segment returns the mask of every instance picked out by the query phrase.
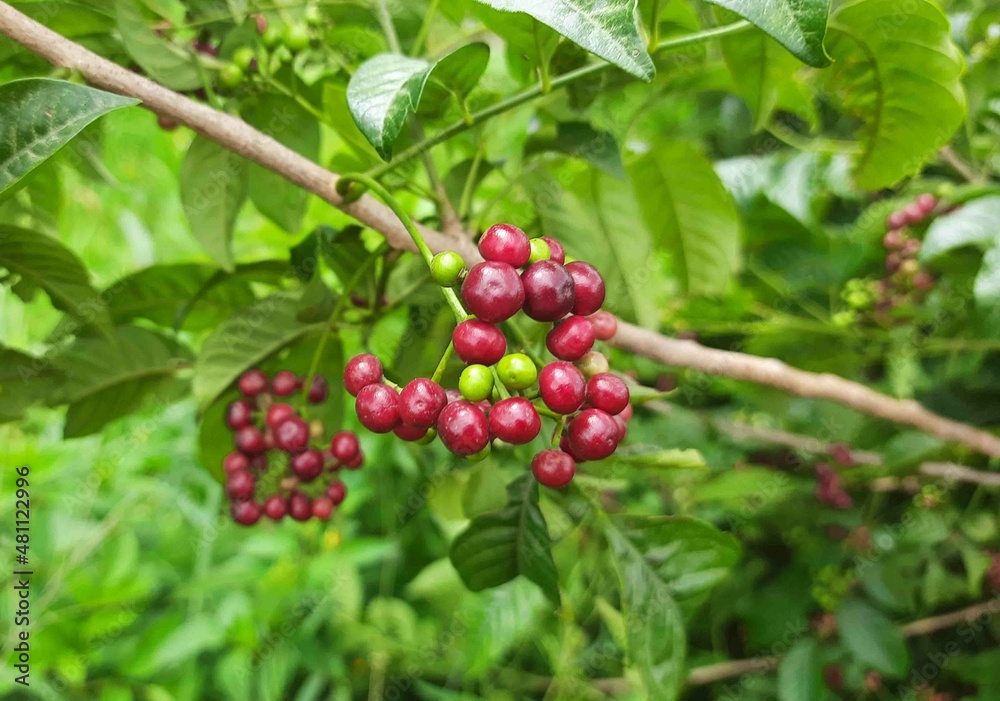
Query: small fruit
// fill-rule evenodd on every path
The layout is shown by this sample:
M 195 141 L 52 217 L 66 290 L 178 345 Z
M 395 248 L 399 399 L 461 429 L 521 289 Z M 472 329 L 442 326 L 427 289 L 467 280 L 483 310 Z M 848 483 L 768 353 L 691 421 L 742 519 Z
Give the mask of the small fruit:
M 282 496 L 274 494 L 266 499 L 263 507 L 264 513 L 270 520 L 279 521 L 287 514 L 287 502 Z
M 233 502 L 230 509 L 232 518 L 240 525 L 249 526 L 255 524 L 259 519 L 261 515 L 261 508 L 255 501 L 249 500 L 240 500 Z
M 230 88 L 234 88 L 240 85 L 243 81 L 244 77 L 244 73 L 242 69 L 234 63 L 225 63 L 219 69 L 218 74 L 219 84 L 224 87 Z
M 402 440 L 409 442 L 417 442 L 424 438 L 428 429 L 411 426 L 404 423 L 401 423 L 393 429 L 393 433 Z
M 267 25 L 261 36 L 261 41 L 264 45 L 266 47 L 270 49 L 276 48 L 282 41 L 282 30 L 278 27 L 274 25 Z
M 575 304 L 574 285 L 573 279 L 565 267 L 551 259 L 531 264 L 521 275 L 521 280 L 524 290 L 524 313 L 536 321 L 550 322 L 559 319 L 571 312 Z
M 929 193 L 924 193 L 919 195 L 914 202 L 917 207 L 922 211 L 925 216 L 929 214 L 934 210 L 938 203 L 938 198 Z
M 502 357 L 497 364 L 497 373 L 502 383 L 508 388 L 514 390 L 522 390 L 532 386 L 537 381 L 538 373 L 536 365 L 527 355 L 520 353 L 513 353 Z
M 452 339 L 456 353 L 462 361 L 468 364 L 475 363 L 489 366 L 495 364 L 503 357 L 507 347 L 506 339 L 502 331 L 495 325 L 473 319 L 463 321 L 457 325 L 452 335 Z
M 489 430 L 487 418 L 480 408 L 466 401 L 457 401 L 447 406 L 440 414 L 437 430 L 443 444 L 452 452 L 461 456 L 468 456 L 477 453 L 483 449 L 489 441 Z
M 479 240 L 478 248 L 484 260 L 505 263 L 515 268 L 521 267 L 528 263 L 531 252 L 530 242 L 527 236 L 521 229 L 509 224 L 495 224 L 488 229 Z
M 591 406 L 601 410 L 613 416 L 621 413 L 629 404 L 630 394 L 627 386 L 622 379 L 610 373 L 601 373 L 593 376 L 587 381 L 587 389 L 588 401 Z
M 535 407 L 526 399 L 518 397 L 512 397 L 498 402 L 492 407 L 488 420 L 491 437 L 497 438 L 514 445 L 520 445 L 528 443 L 536 437 L 541 429 L 541 419 Z
M 585 377 L 589 378 L 599 374 L 609 372 L 610 366 L 607 357 L 597 351 L 591 350 L 586 353 L 576 364 Z
M 891 230 L 894 229 L 901 229 L 906 225 L 907 221 L 905 213 L 901 210 L 898 210 L 891 213 L 886 220 L 886 228 Z
M 570 363 L 563 361 L 556 361 L 545 366 L 539 375 L 539 388 L 541 397 L 548 408 L 559 414 L 571 414 L 581 407 L 586 397 L 586 381 L 582 372 Z
M 441 411 L 447 404 L 447 396 L 444 389 L 437 383 L 427 378 L 417 378 L 406 385 L 400 393 L 400 406 L 399 410 L 400 418 L 403 423 L 415 428 L 426 430 L 434 426 Z
M 453 251 L 444 251 L 434 256 L 431 263 L 430 270 L 432 279 L 439 285 L 443 287 L 451 287 L 457 284 L 465 268 L 465 262 L 461 255 Z
M 286 403 L 276 403 L 271 405 L 268 409 L 265 420 L 266 424 L 272 431 L 287 420 L 297 415 L 295 409 Z
M 546 337 L 546 346 L 553 355 L 561 360 L 574 361 L 578 360 L 593 347 L 595 340 L 593 325 L 585 316 L 572 315 L 554 325 Z
M 266 16 L 262 14 L 258 14 L 255 18 L 256 27 L 258 34 L 263 35 L 267 31 L 268 27 L 268 20 Z
M 274 431 L 274 440 L 277 448 L 290 453 L 296 453 L 305 450 L 309 443 L 309 424 L 299 416 L 293 416 L 280 424 Z
M 317 374 L 313 376 L 308 395 L 308 401 L 313 404 L 318 404 L 325 401 L 329 392 L 329 386 L 326 378 L 322 375 Z
M 570 422 L 567 430 L 568 444 L 574 454 L 586 460 L 600 460 L 613 454 L 620 440 L 621 434 L 618 426 L 611 416 L 606 412 L 594 408 L 585 410 Z
M 532 472 L 538 482 L 547 487 L 555 489 L 560 489 L 568 485 L 576 474 L 576 463 L 570 455 L 560 450 L 546 450 L 539 453 L 532 459 L 531 466 Z
M 548 245 L 549 251 L 549 258 L 559 264 L 565 264 L 565 251 L 561 243 L 557 240 L 553 238 L 544 236 L 540 238 Z
M 333 457 L 341 463 L 346 464 L 354 460 L 361 454 L 359 440 L 354 432 L 343 431 L 334 435 L 331 440 L 330 450 Z
M 268 386 L 268 379 L 266 374 L 262 370 L 254 369 L 244 372 L 241 376 L 238 383 L 239 390 L 245 397 L 254 397 L 265 391 Z
M 250 466 L 250 459 L 243 453 L 234 451 L 226 455 L 223 461 L 223 468 L 225 473 L 228 474 L 243 470 L 247 470 Z
M 897 250 L 902 246 L 904 239 L 902 232 L 896 228 L 888 231 L 883 237 L 883 247 L 889 250 Z
M 460 375 L 459 384 L 459 389 L 463 397 L 470 402 L 476 402 L 490 398 L 494 385 L 494 380 L 491 370 L 484 365 L 476 364 L 467 366 Z
M 325 496 L 321 496 L 312 501 L 312 515 L 318 519 L 324 521 L 329 519 L 333 513 L 334 505 L 331 499 Z
M 361 354 L 353 358 L 346 364 L 344 372 L 344 386 L 351 395 L 356 397 L 363 387 L 381 382 L 383 378 L 383 368 L 381 362 L 372 354 Z
M 245 72 L 250 70 L 255 58 L 255 52 L 253 48 L 248 46 L 238 48 L 233 54 L 232 59 L 233 64 Z
M 251 425 L 253 418 L 253 410 L 249 403 L 243 400 L 235 400 L 228 406 L 225 419 L 227 426 L 235 430 Z
M 598 311 L 588 317 L 594 328 L 594 332 L 596 340 L 608 340 L 612 338 L 617 331 L 617 319 L 613 314 L 607 311 Z
M 321 474 L 323 470 L 323 457 L 319 450 L 309 449 L 293 456 L 291 463 L 292 471 L 303 481 L 308 482 L 313 480 Z
M 482 321 L 496 323 L 506 320 L 520 310 L 525 301 L 525 291 L 516 270 L 509 264 L 491 261 L 486 261 L 475 266 L 470 270 L 463 283 L 461 290 L 462 299 L 467 309 Z
M 263 434 L 254 426 L 247 426 L 238 430 L 235 435 L 234 444 L 237 450 L 248 455 L 252 455 L 264 452 L 266 448 Z
M 347 490 L 343 482 L 338 480 L 331 483 L 327 488 L 326 495 L 332 502 L 335 506 L 339 506 L 346 498 Z
M 366 428 L 375 433 L 387 433 L 393 430 L 399 422 L 399 395 L 394 389 L 383 384 L 371 384 L 361 389 L 358 394 L 355 405 L 359 420 Z
M 282 370 L 275 375 L 272 381 L 272 392 L 278 396 L 288 396 L 294 394 L 298 386 L 298 378 L 293 372 L 286 370 Z
M 232 499 L 244 499 L 252 497 L 255 486 L 255 481 L 252 475 L 247 470 L 241 470 L 229 474 L 226 481 L 225 490 L 228 496 Z
M 286 26 L 282 38 L 284 44 L 291 52 L 299 52 L 309 47 L 311 39 L 308 26 L 304 24 L 294 23 Z
M 551 252 L 548 244 L 544 238 L 532 238 L 529 243 L 530 249 L 529 263 L 534 263 L 543 260 L 547 260 L 551 258 Z
M 574 314 L 586 316 L 597 312 L 605 302 L 606 290 L 603 278 L 594 266 L 582 261 L 575 261 L 565 266 L 566 271 L 571 275 L 574 283 L 575 297 Z
M 312 508 L 311 501 L 307 495 L 298 491 L 293 491 L 288 498 L 288 513 L 294 520 L 301 521 L 307 521 L 312 515 Z

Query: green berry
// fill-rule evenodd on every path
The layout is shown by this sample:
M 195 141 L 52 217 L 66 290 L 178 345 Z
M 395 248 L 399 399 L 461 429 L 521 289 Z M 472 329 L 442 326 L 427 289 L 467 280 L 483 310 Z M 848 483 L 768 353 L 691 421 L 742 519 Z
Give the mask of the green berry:
M 466 457 L 469 462 L 479 462 L 483 460 L 488 457 L 491 453 L 491 446 L 488 442 L 487 444 L 483 449 L 478 452 Z
M 541 238 L 530 239 L 530 251 L 529 264 L 543 260 L 547 260 L 551 258 L 551 251 L 547 242 Z
M 243 80 L 244 74 L 240 67 L 232 63 L 227 63 L 220 68 L 218 74 L 219 82 L 223 87 L 233 88 L 239 85 Z
M 240 48 L 235 51 L 232 58 L 232 62 L 243 71 L 247 71 L 250 67 L 255 57 L 255 53 L 253 48 L 245 46 Z
M 311 26 L 320 26 L 323 22 L 323 14 L 317 6 L 311 6 L 306 9 L 304 17 L 307 24 Z
M 262 43 L 268 48 L 275 48 L 282 42 L 282 32 L 281 28 L 273 24 L 269 24 L 263 33 L 261 39 Z
M 462 272 L 465 268 L 465 263 L 461 255 L 453 251 L 447 251 L 436 254 L 431 262 L 431 277 L 437 284 L 443 287 L 451 287 L 457 284 Z
M 475 364 L 466 367 L 460 375 L 459 384 L 459 390 L 465 399 L 472 402 L 481 401 L 490 397 L 494 386 L 493 375 L 489 368 L 484 365 Z
M 283 42 L 286 47 L 293 52 L 298 52 L 307 48 L 310 43 L 309 28 L 303 24 L 291 24 L 286 26 L 283 36 Z
M 534 363 L 527 355 L 520 353 L 504 355 L 497 364 L 497 371 L 500 379 L 507 388 L 514 390 L 523 390 L 531 386 L 537 381 L 538 371 Z
M 418 444 L 423 445 L 429 445 L 434 441 L 437 436 L 437 432 L 433 429 L 429 429 L 425 435 L 417 441 Z

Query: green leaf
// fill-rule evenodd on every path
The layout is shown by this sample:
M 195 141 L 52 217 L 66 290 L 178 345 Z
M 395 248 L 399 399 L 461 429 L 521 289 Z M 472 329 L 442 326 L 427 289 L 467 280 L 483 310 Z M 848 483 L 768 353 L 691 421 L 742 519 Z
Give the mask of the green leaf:
M 181 198 L 184 212 L 192 232 L 215 262 L 227 271 L 232 271 L 234 266 L 231 250 L 231 240 L 237 216 L 246 196 L 247 186 L 247 161 L 205 137 L 197 136 L 185 155 L 180 172 Z
M 89 282 L 89 275 L 83 264 L 76 255 L 56 240 L 44 235 L 16 227 L 0 225 L 0 267 L 20 277 L 23 283 L 45 290 L 55 308 L 71 314 L 85 324 L 93 325 L 107 334 L 111 333 L 111 324 L 106 304 Z
M 756 0 L 708 0 L 713 3 L 737 13 L 774 38 L 803 62 L 816 67 L 824 67 L 830 64 L 830 57 L 824 49 L 824 40 L 832 0 L 773 0 L 767 3 Z
M 997 245 L 985 253 L 981 266 L 974 283 L 974 294 L 978 303 L 984 305 L 995 305 L 1000 303 L 1000 241 Z
M 538 504 L 538 485 L 531 475 L 524 475 L 507 486 L 508 504 L 500 511 L 477 517 L 453 542 L 450 551 L 450 559 L 468 588 L 477 592 L 504 584 L 520 574 L 537 584 L 553 603 L 559 604 L 558 574 L 551 553 L 551 543 L 546 524 Z
M 474 43 L 462 47 L 441 58 L 434 67 L 430 75 L 430 82 L 439 85 L 453 95 L 460 101 L 464 100 L 478 84 L 487 67 L 490 56 L 490 49 L 487 43 Z
M 319 158 L 320 132 L 318 121 L 292 99 L 277 95 L 263 95 L 247 115 L 247 121 L 267 135 L 271 136 L 292 150 L 314 161 Z M 263 215 L 288 232 L 296 233 L 300 230 L 308 205 L 309 195 L 305 190 L 270 170 L 256 164 L 250 164 L 248 189 L 250 198 L 254 205 Z
M 66 381 L 60 392 L 60 399 L 69 404 L 64 431 L 64 438 L 78 437 L 96 432 L 109 422 L 139 410 L 147 398 L 154 397 L 163 406 L 174 398 L 181 389 L 186 390 L 188 385 L 174 379 L 180 361 L 187 359 L 187 355 L 155 333 L 136 327 L 118 327 L 113 338 L 95 337 L 78 338 L 70 347 L 52 357 L 53 366 L 65 373 Z
M 174 90 L 185 91 L 202 87 L 202 82 L 193 51 L 186 51 L 179 46 L 156 34 L 148 25 L 139 7 L 134 0 L 116 0 L 114 7 L 121 38 L 127 52 L 154 80 Z
M 696 146 L 685 142 L 661 142 L 626 165 L 648 229 L 658 245 L 670 251 L 674 269 L 688 294 L 716 294 L 723 291 L 738 267 L 739 257 L 740 221 L 735 205 L 716 174 L 711 163 Z
M 1000 228 L 997 224 L 1000 219 L 1000 195 L 991 195 L 970 201 L 952 212 L 938 216 L 931 223 L 925 235 L 919 256 L 922 261 L 931 261 L 949 251 L 966 246 L 973 246 L 985 251 L 1000 242 Z
M 135 99 L 123 97 L 82 85 L 56 80 L 32 78 L 10 82 L 0 86 L 0 194 L 51 156 L 90 123 L 109 112 L 139 103 Z
M 63 383 L 63 374 L 51 366 L 47 359 L 34 357 L 11 349 L 0 347 L 0 423 L 18 420 L 29 406 L 44 399 Z
M 572 157 L 583 159 L 612 176 L 621 179 L 625 178 L 625 173 L 618 144 L 613 135 L 607 132 L 598 131 L 585 122 L 559 122 L 555 137 L 533 137 L 526 144 L 525 155 L 550 151 L 560 152 Z
M 662 469 L 693 469 L 704 470 L 707 466 L 703 457 L 696 449 L 667 449 L 641 450 L 623 449 L 615 452 L 613 460 L 632 466 Z
M 859 599 L 850 599 L 845 601 L 837 613 L 837 621 L 843 643 L 853 656 L 862 666 L 896 677 L 903 677 L 909 672 L 910 658 L 901 629 L 896 626 L 882 613 L 869 604 Z
M 904 12 L 900 12 L 896 0 L 855 0 L 839 7 L 831 19 L 828 49 L 836 61 L 831 74 L 832 85 L 842 93 L 844 111 L 863 122 L 856 135 L 863 148 L 855 163 L 854 178 L 859 187 L 873 189 L 891 186 L 903 178 L 918 172 L 924 162 L 948 141 L 964 119 L 966 102 L 960 79 L 963 68 L 962 54 L 950 38 L 948 18 L 929 0 L 913 0 Z
M 489 7 L 506 12 L 519 12 L 529 15 L 579 45 L 629 73 L 645 80 L 651 80 L 656 72 L 636 22 L 636 0 L 606 0 L 602 2 L 591 0 L 553 0 L 549 2 L 534 2 L 530 0 L 478 0 Z
M 371 255 L 365 246 L 361 236 L 362 227 L 355 225 L 348 225 L 341 229 L 337 229 L 327 226 L 319 226 L 315 231 L 318 241 L 320 254 L 324 261 L 328 264 L 342 284 L 347 285 L 360 267 L 364 265 Z M 359 289 L 367 289 L 366 281 L 362 280 Z
M 778 668 L 778 701 L 820 701 L 829 697 L 822 676 L 822 662 L 817 641 L 813 639 L 805 639 L 795 643 L 782 660 Z

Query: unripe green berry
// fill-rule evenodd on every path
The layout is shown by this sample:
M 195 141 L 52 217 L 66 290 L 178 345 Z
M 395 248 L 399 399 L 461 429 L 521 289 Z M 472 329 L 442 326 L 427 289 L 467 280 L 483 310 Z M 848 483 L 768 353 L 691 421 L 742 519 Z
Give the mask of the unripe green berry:
M 317 6 L 314 5 L 307 8 L 304 15 L 304 18 L 307 24 L 311 26 L 320 26 L 323 22 L 323 16 L 320 10 Z
M 423 445 L 428 445 L 434 441 L 437 436 L 436 430 L 432 429 L 428 429 L 427 433 L 421 438 L 417 442 L 418 444 Z
M 252 47 L 245 46 L 236 50 L 233 55 L 232 60 L 233 64 L 237 66 L 242 70 L 248 71 L 255 57 L 255 53 Z
M 457 284 L 462 272 L 465 268 L 465 262 L 461 255 L 453 251 L 446 251 L 437 254 L 432 259 L 430 268 L 432 279 L 439 285 L 443 287 L 451 287 Z
M 487 444 L 483 449 L 478 452 L 466 457 L 469 462 L 480 462 L 486 458 L 491 454 L 491 446 L 488 442 Z
M 281 43 L 282 37 L 282 32 L 281 28 L 273 24 L 269 24 L 266 28 L 261 37 L 261 41 L 266 48 L 275 48 Z
M 310 43 L 310 37 L 308 27 L 303 24 L 291 24 L 286 26 L 283 35 L 283 42 L 288 49 L 293 52 L 301 51 L 307 48 Z
M 232 63 L 226 63 L 219 70 L 218 77 L 220 85 L 230 88 L 238 86 L 243 80 L 244 74 L 240 67 Z
M 551 252 L 548 244 L 543 238 L 532 238 L 530 241 L 530 251 L 529 264 L 543 260 L 547 260 L 551 258 Z
M 537 381 L 538 371 L 534 363 L 527 355 L 520 353 L 514 353 L 503 356 L 497 364 L 497 372 L 500 379 L 507 388 L 514 390 L 523 390 L 531 386 Z
M 494 381 L 492 373 L 489 368 L 483 365 L 474 364 L 467 367 L 462 371 L 459 380 L 459 390 L 464 398 L 471 402 L 481 401 L 490 397 L 494 386 Z
M 609 372 L 610 368 L 607 357 L 600 352 L 591 350 L 586 353 L 576 364 L 579 370 L 583 373 L 585 377 L 589 378 L 595 375 Z

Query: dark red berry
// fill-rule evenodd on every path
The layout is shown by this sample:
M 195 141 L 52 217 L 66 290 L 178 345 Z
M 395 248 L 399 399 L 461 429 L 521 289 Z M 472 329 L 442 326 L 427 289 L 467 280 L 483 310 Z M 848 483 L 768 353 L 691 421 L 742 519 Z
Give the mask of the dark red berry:
M 395 390 L 385 384 L 371 384 L 361 389 L 358 394 L 355 405 L 358 417 L 363 426 L 375 433 L 387 433 L 393 430 L 399 422 L 399 396 Z
M 535 407 L 526 399 L 517 397 L 500 400 L 490 410 L 488 421 L 491 436 L 512 444 L 519 445 L 528 443 L 537 436 L 541 428 L 541 419 Z
M 324 402 L 328 396 L 329 390 L 328 382 L 324 376 L 320 375 L 314 375 L 310 387 L 308 397 L 308 401 L 313 404 L 318 404 Z
M 254 397 L 267 390 L 268 382 L 267 376 L 263 371 L 256 369 L 244 372 L 241 376 L 238 384 L 239 390 L 245 397 Z
M 400 393 L 399 415 L 402 422 L 407 425 L 419 429 L 427 429 L 434 426 L 441 411 L 447 404 L 447 396 L 444 389 L 437 383 L 427 378 L 417 378 L 406 385 Z
M 593 407 L 601 410 L 611 415 L 616 415 L 622 412 L 629 404 L 630 394 L 627 386 L 623 380 L 615 375 L 608 373 L 600 373 L 590 378 L 587 383 L 588 404 Z
M 226 455 L 223 461 L 223 469 L 226 474 L 230 474 L 242 470 L 248 469 L 250 465 L 250 461 L 247 456 L 240 452 L 235 451 Z
M 266 425 L 273 431 L 284 422 L 297 415 L 295 409 L 289 405 L 284 403 L 275 403 L 268 408 L 265 421 Z
M 549 237 L 543 236 L 542 239 L 548 244 L 550 252 L 550 260 L 560 264 L 565 264 L 565 250 L 561 243 L 556 239 Z
M 383 368 L 381 362 L 372 354 L 361 354 L 353 358 L 346 364 L 344 372 L 344 386 L 351 395 L 356 397 L 363 387 L 382 382 L 383 376 Z
M 497 224 L 490 227 L 479 240 L 479 251 L 485 260 L 504 263 L 516 268 L 522 267 L 527 263 L 530 256 L 530 243 L 528 237 L 521 229 L 509 224 Z
M 538 321 L 550 322 L 562 318 L 573 309 L 575 297 L 573 279 L 564 266 L 552 260 L 543 260 L 532 264 L 520 275 L 524 290 L 524 311 L 527 316 Z
M 251 424 L 253 419 L 253 410 L 250 404 L 243 400 L 236 400 L 228 405 L 226 415 L 226 424 L 233 430 L 242 428 Z
M 461 295 L 467 309 L 482 321 L 496 323 L 508 319 L 520 310 L 525 301 L 525 291 L 516 270 L 506 263 L 487 261 L 474 266 L 468 273 L 461 289 Z
M 302 480 L 308 482 L 313 480 L 321 474 L 323 470 L 323 458 L 320 451 L 313 449 L 309 449 L 293 456 L 291 460 L 291 467 L 296 476 Z
M 298 379 L 295 374 L 290 371 L 282 370 L 277 373 L 272 381 L 272 390 L 275 395 L 280 396 L 288 396 L 294 393 L 298 385 Z
M 912 284 L 915 289 L 925 292 L 931 290 L 934 286 L 934 277 L 925 271 L 919 271 L 912 277 Z
M 586 409 L 570 422 L 567 429 L 567 434 L 569 445 L 574 455 L 578 455 L 586 460 L 598 460 L 608 457 L 615 451 L 620 440 L 620 429 L 609 413 L 596 409 Z
M 263 433 L 265 449 L 267 451 L 272 451 L 275 447 L 275 443 L 274 434 L 272 430 L 268 429 Z
M 591 264 L 581 261 L 575 261 L 566 265 L 566 269 L 573 279 L 575 295 L 575 303 L 572 313 L 585 316 L 595 313 L 600 309 L 605 300 L 606 290 L 603 278 L 596 268 Z
M 360 445 L 357 436 L 353 432 L 343 431 L 334 435 L 331 440 L 330 449 L 333 457 L 339 462 L 345 464 L 350 462 L 360 455 Z
M 278 521 L 285 517 L 287 510 L 287 503 L 284 497 L 277 495 L 272 495 L 265 500 L 263 508 L 265 514 L 270 520 Z
M 586 397 L 586 381 L 582 373 L 571 363 L 563 361 L 557 361 L 544 366 L 539 375 L 539 388 L 541 397 L 548 408 L 559 414 L 571 414 L 581 407 Z
M 568 436 L 564 434 L 560 439 L 559 450 L 569 455 L 578 464 L 586 462 L 583 458 L 573 453 L 573 452 L 569 444 Z
M 416 427 L 401 423 L 393 429 L 393 433 L 402 440 L 409 442 L 416 442 L 423 438 L 427 433 L 427 428 Z
M 608 340 L 612 338 L 617 331 L 617 319 L 613 314 L 607 311 L 598 311 L 588 317 L 594 328 L 594 332 L 596 340 Z
M 343 502 L 346 497 L 347 490 L 345 484 L 339 480 L 331 483 L 328 487 L 325 493 L 335 506 L 339 506 Z
M 553 355 L 561 360 L 572 361 L 578 360 L 593 347 L 595 336 L 593 326 L 587 318 L 576 315 L 572 315 L 557 323 L 546 336 L 546 346 Z
M 247 426 L 238 430 L 235 435 L 234 443 L 237 450 L 243 453 L 250 455 L 261 453 L 265 451 L 266 447 L 263 434 L 258 429 L 253 426 Z
M 531 466 L 532 472 L 538 482 L 547 487 L 557 489 L 567 486 L 572 480 L 576 471 L 576 465 L 574 459 L 567 453 L 557 450 L 546 450 L 539 453 L 532 459 Z
M 307 521 L 312 515 L 312 508 L 311 501 L 307 495 L 298 491 L 293 491 L 288 498 L 288 513 L 294 520 L 301 521 Z
M 328 520 L 333 513 L 334 505 L 330 497 L 322 496 L 315 499 L 312 503 L 312 515 L 320 520 Z
M 293 453 L 303 451 L 308 447 L 310 435 L 309 430 L 309 424 L 301 417 L 293 416 L 279 425 L 274 433 L 276 447 L 286 452 Z
M 250 460 L 250 467 L 259 472 L 265 471 L 269 466 L 266 454 L 259 454 L 251 457 Z
M 363 466 L 364 462 L 364 454 L 359 452 L 357 456 L 352 460 L 346 463 L 345 466 L 348 469 L 353 470 L 358 469 Z
M 443 444 L 452 452 L 458 455 L 467 456 L 477 453 L 487 446 L 489 439 L 489 429 L 486 416 L 480 408 L 466 401 L 457 401 L 444 408 L 439 417 L 437 430 Z
M 254 478 L 249 471 L 243 470 L 239 470 L 228 475 L 226 482 L 225 489 L 228 496 L 233 500 L 250 498 L 253 494 L 255 486 L 255 482 Z
M 463 321 L 457 325 L 452 334 L 452 339 L 456 353 L 462 361 L 468 364 L 480 364 L 488 366 L 495 364 L 505 355 L 507 347 L 507 341 L 502 331 L 495 325 L 474 319 Z
M 255 524 L 259 519 L 261 515 L 261 508 L 254 500 L 240 500 L 232 503 L 230 511 L 233 519 L 241 525 L 248 526 Z

